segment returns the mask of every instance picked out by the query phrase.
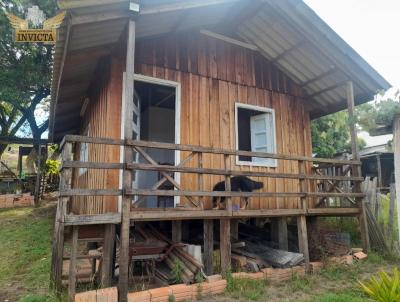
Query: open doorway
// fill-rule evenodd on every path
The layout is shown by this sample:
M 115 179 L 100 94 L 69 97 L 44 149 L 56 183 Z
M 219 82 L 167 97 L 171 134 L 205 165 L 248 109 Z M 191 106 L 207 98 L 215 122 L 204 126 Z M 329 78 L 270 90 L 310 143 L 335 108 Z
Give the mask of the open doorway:
M 139 108 L 137 120 L 138 130 L 138 139 L 146 141 L 173 143 L 179 143 L 179 109 L 177 92 L 178 88 L 177 84 L 169 82 L 163 83 L 160 79 L 149 78 L 140 76 L 135 78 L 135 97 Z M 159 181 L 163 178 L 162 174 L 156 171 L 138 171 L 135 177 L 136 186 L 141 189 L 150 189 Z M 174 150 L 153 149 L 149 148 L 145 150 L 158 164 L 165 165 L 175 165 L 178 157 Z M 143 199 L 140 203 L 139 207 L 155 208 L 174 207 L 176 200 L 172 197 L 163 197 L 151 196 Z M 166 181 L 157 189 L 162 190 L 173 190 L 174 186 L 168 181 Z M 141 155 L 138 159 L 140 163 L 149 163 Z M 179 182 L 176 172 L 173 178 Z

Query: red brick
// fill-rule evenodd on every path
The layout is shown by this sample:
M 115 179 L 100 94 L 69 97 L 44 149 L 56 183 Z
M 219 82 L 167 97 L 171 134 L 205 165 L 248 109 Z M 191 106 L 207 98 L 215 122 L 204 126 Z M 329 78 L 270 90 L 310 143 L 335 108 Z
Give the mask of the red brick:
M 149 292 L 150 291 L 142 291 L 138 292 L 128 293 L 128 302 L 151 302 L 151 296 Z
M 97 290 L 97 301 L 95 302 L 118 302 L 118 292 L 116 287 L 112 287 L 110 288 L 106 288 Z
M 354 254 L 354 257 L 357 259 L 362 260 L 367 258 L 368 257 L 367 254 L 366 254 L 363 252 L 358 252 Z
M 206 277 L 206 282 L 212 283 L 213 282 L 217 281 L 222 280 L 222 276 L 218 274 L 217 275 L 213 275 L 209 276 Z
M 97 302 L 97 295 L 96 291 L 89 291 L 85 292 L 79 293 L 75 295 L 75 302 Z

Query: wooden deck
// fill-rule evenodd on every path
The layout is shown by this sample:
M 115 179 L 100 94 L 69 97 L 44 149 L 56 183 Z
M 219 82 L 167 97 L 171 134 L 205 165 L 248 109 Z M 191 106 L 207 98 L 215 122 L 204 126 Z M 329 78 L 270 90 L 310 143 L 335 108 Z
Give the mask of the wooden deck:
M 95 189 L 83 188 L 75 188 L 71 185 L 60 188 L 60 197 L 68 202 L 75 197 L 120 196 L 124 196 L 137 201 L 132 203 L 129 216 L 131 220 L 140 221 L 163 220 L 208 219 L 262 217 L 317 216 L 337 216 L 356 215 L 360 214 L 359 200 L 364 197 L 363 193 L 355 191 L 347 192 L 340 188 L 339 183 L 357 183 L 363 181 L 361 177 L 350 176 L 353 166 L 360 166 L 360 161 L 305 157 L 221 149 L 189 145 L 182 145 L 144 141 L 124 140 L 71 135 L 67 135 L 61 145 L 62 149 L 69 145 L 68 150 L 74 150 L 72 144 L 80 143 L 125 146 L 139 153 L 149 163 L 128 163 L 88 162 L 73 160 L 71 155 L 64 156 L 62 165 L 63 173 L 71 178 L 74 170 L 83 168 L 92 169 L 133 171 L 137 170 L 148 171 L 156 171 L 164 177 L 150 189 L 132 188 Z M 217 175 L 225 178 L 226 184 L 230 177 L 237 176 L 255 177 L 259 180 L 272 178 L 298 181 L 298 189 L 290 192 L 266 191 L 256 192 L 208 191 L 204 190 L 204 175 Z M 297 162 L 299 173 L 284 173 L 262 170 L 251 170 L 247 171 L 235 170 L 227 165 L 225 169 L 204 168 L 200 159 L 206 154 L 219 155 L 226 159 L 231 156 L 249 156 Z M 75 214 L 67 211 L 64 215 L 65 225 L 101 224 L 106 223 L 117 224 L 121 222 L 121 213 Z M 172 208 L 144 208 L 140 206 L 140 200 L 147 196 L 179 196 L 186 200 L 183 206 Z M 145 151 L 152 148 L 187 152 L 186 157 L 178 165 L 160 165 Z M 232 198 L 273 198 L 277 200 L 275 208 L 243 209 L 232 203 Z M 197 175 L 197 187 L 184 188 L 172 178 L 173 173 L 180 173 L 184 175 Z M 204 198 L 223 197 L 227 199 L 227 205 L 225 209 L 214 209 L 204 202 Z M 326 167 L 332 167 L 345 173 L 328 176 L 320 171 L 326 171 Z M 297 204 L 293 207 L 285 207 L 283 202 L 278 201 L 286 198 L 297 199 Z M 175 190 L 164 190 L 160 189 L 161 184 L 167 180 L 173 183 Z M 329 198 L 337 201 L 334 207 L 320 206 L 323 202 Z M 197 156 L 197 165 L 185 166 L 185 164 Z M 73 183 L 69 178 L 61 183 Z M 306 169 L 310 164 L 314 165 L 312 169 Z

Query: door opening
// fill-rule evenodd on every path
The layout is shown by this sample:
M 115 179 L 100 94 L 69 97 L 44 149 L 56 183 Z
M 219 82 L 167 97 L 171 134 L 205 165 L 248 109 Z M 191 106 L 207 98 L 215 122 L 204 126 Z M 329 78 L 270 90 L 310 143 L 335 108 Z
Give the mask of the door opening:
M 139 127 L 138 136 L 140 140 L 157 142 L 176 143 L 176 123 L 177 115 L 176 113 L 177 87 L 163 85 L 142 80 L 135 79 L 135 96 L 138 100 L 140 110 L 137 118 L 137 122 Z M 135 181 L 134 185 L 141 189 L 150 189 L 163 178 L 162 174 L 156 171 L 138 171 L 135 177 Z M 160 149 L 144 148 L 145 152 L 158 164 L 165 165 L 175 165 L 177 157 L 174 150 L 164 150 Z M 155 208 L 174 207 L 175 203 L 174 197 L 149 196 L 140 201 L 139 207 Z M 166 181 L 158 187 L 159 190 L 174 190 L 173 184 L 168 181 Z M 138 161 L 142 163 L 149 163 L 143 156 L 139 156 Z M 176 174 L 171 176 L 176 179 Z

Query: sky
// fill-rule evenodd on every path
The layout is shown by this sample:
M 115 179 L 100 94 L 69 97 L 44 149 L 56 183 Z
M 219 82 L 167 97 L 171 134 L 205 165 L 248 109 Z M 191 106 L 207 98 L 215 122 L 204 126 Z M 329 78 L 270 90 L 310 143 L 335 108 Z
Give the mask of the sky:
M 400 0 L 304 0 L 322 19 L 352 47 L 394 87 L 386 95 L 391 95 L 398 89 L 400 89 Z M 387 140 L 391 139 L 391 135 L 379 137 L 370 137 L 367 133 L 363 132 L 359 136 L 365 139 L 368 145 L 373 145 L 384 144 Z

